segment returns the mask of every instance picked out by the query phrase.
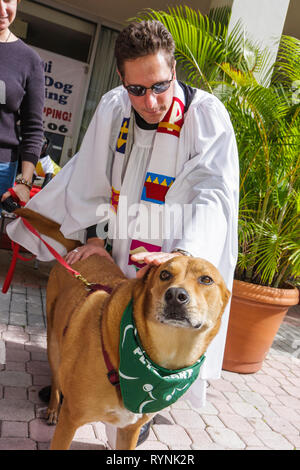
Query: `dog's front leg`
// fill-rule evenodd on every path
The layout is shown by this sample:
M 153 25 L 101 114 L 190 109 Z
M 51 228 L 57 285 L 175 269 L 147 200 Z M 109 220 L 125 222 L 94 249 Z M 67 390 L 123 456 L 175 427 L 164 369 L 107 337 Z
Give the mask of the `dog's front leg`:
M 149 416 L 145 415 L 136 423 L 123 428 L 118 428 L 117 433 L 116 446 L 116 450 L 135 450 L 136 446 L 139 436 L 141 428 L 148 420 L 149 422 Z
M 60 411 L 58 423 L 55 430 L 51 444 L 50 449 L 53 450 L 68 450 L 70 446 L 75 433 L 78 426 L 71 420 L 67 405 L 65 397 Z
M 50 399 L 47 411 L 47 424 L 52 425 L 56 425 L 57 423 L 59 411 L 61 395 L 59 388 L 56 384 L 52 377 L 51 394 Z

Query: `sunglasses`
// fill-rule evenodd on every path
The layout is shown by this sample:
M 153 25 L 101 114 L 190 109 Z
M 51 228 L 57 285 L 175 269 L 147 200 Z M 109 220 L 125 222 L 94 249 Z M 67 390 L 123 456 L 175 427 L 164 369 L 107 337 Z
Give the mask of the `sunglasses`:
M 172 74 L 172 76 L 171 80 L 165 81 L 160 82 L 156 83 L 149 87 L 145 87 L 140 85 L 130 85 L 126 86 L 123 82 L 123 85 L 128 92 L 129 93 L 135 96 L 143 96 L 145 95 L 147 90 L 150 89 L 156 94 L 160 94 L 166 92 L 164 91 L 168 90 L 174 78 L 174 74 Z

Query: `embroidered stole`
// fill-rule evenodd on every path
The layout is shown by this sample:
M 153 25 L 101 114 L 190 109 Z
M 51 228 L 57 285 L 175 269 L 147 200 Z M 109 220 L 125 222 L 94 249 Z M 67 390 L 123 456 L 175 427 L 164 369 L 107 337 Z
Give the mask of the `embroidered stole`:
M 162 207 L 165 203 L 166 194 L 175 180 L 177 153 L 180 133 L 184 122 L 184 114 L 185 100 L 184 93 L 181 87 L 175 82 L 173 101 L 163 120 L 159 124 L 156 133 L 150 160 L 147 170 L 142 191 L 140 198 L 140 204 L 145 205 L 147 210 L 151 213 L 151 220 L 160 220 L 162 211 Z M 125 158 L 130 126 L 131 114 L 131 103 L 125 111 L 117 141 L 112 172 L 111 209 L 117 214 L 120 193 L 122 185 L 122 175 Z M 150 233 L 145 240 L 138 237 L 131 240 L 128 261 L 128 265 L 135 265 L 136 269 L 142 268 L 143 264 L 133 262 L 130 258 L 132 254 L 143 251 L 147 251 L 151 252 L 160 251 L 163 243 L 162 230 L 155 230 L 155 236 L 152 240 Z

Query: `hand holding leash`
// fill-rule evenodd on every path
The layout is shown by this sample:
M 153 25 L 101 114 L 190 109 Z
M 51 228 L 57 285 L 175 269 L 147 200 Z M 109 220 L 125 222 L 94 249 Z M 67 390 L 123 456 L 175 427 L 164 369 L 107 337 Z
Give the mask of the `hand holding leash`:
M 10 188 L 9 188 L 7 192 L 2 196 L 1 204 L 2 204 L 3 209 L 10 213 L 13 212 L 20 207 L 25 205 L 25 202 L 21 201 L 14 189 Z M 6 194 L 10 194 L 10 195 L 3 200 L 3 198 Z
M 26 186 L 22 184 L 17 184 L 12 188 L 10 188 L 2 195 L 1 200 L 2 206 L 5 201 L 8 198 L 12 196 L 15 201 L 16 202 L 17 202 L 22 206 L 26 204 L 29 201 L 30 197 L 30 189 Z M 5 210 L 6 210 L 4 206 L 3 206 Z

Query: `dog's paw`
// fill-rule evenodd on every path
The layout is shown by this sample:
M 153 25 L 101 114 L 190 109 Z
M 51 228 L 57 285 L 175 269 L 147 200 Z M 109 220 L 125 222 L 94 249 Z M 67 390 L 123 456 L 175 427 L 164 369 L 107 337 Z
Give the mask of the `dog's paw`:
M 53 410 L 49 409 L 47 411 L 47 424 L 50 425 L 56 425 L 58 420 L 58 414 L 57 410 Z

